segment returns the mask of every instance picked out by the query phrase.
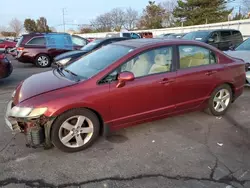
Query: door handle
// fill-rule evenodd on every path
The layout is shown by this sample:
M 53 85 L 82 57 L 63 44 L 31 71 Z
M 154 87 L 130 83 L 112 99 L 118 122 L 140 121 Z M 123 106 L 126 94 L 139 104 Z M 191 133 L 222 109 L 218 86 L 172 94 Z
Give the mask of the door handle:
M 214 74 L 218 72 L 216 71 L 209 71 L 204 74 L 209 76 Z
M 158 83 L 163 84 L 170 84 L 174 82 L 176 80 L 172 79 L 167 79 L 165 78 L 163 79 Z

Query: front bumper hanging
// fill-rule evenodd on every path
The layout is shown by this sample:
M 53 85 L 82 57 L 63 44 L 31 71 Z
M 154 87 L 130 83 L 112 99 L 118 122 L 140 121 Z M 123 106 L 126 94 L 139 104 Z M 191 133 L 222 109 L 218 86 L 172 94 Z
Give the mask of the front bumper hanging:
M 29 118 L 25 117 L 21 118 L 13 117 L 9 116 L 10 112 L 14 105 L 12 101 L 10 101 L 7 106 L 5 118 L 5 122 L 8 127 L 15 133 L 22 133 L 25 135 L 26 141 L 26 146 L 29 147 L 35 148 L 39 147 L 43 147 L 47 149 L 52 147 L 52 145 L 50 137 L 50 132 L 52 124 L 55 118 L 51 117 L 42 116 L 34 118 Z

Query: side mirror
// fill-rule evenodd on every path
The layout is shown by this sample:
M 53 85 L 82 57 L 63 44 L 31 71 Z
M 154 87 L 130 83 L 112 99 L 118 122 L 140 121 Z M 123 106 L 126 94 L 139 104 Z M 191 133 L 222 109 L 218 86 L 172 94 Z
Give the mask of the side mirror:
M 133 81 L 135 78 L 133 73 L 131 72 L 126 72 L 128 71 L 124 72 L 123 72 L 118 75 L 118 84 L 115 86 L 118 88 L 124 87 L 127 81 Z
M 214 39 L 213 38 L 209 38 L 208 41 L 210 43 L 214 42 Z

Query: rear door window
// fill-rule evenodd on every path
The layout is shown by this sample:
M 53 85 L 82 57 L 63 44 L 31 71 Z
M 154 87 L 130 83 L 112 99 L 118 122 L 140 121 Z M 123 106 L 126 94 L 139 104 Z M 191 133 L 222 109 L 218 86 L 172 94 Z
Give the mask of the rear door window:
M 214 64 L 218 61 L 215 60 L 217 59 L 215 53 L 210 50 L 199 46 L 183 45 L 181 46 L 179 46 L 180 65 L 180 69 L 184 69 L 193 67 L 197 67 L 205 65 Z
M 221 40 L 223 41 L 227 41 L 231 40 L 231 31 L 221 31 Z
M 45 46 L 46 45 L 46 41 L 44 37 L 36 37 L 32 39 L 26 44 L 30 45 L 34 45 Z
M 79 46 L 85 46 L 87 43 L 88 42 L 84 39 L 79 37 L 73 36 L 72 37 L 72 41 L 74 45 Z

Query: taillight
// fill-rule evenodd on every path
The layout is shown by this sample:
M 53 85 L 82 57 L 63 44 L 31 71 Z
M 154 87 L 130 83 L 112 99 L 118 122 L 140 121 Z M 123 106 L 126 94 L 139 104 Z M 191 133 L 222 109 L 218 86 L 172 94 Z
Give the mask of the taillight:
M 17 47 L 17 51 L 23 51 L 24 49 L 24 47 Z

